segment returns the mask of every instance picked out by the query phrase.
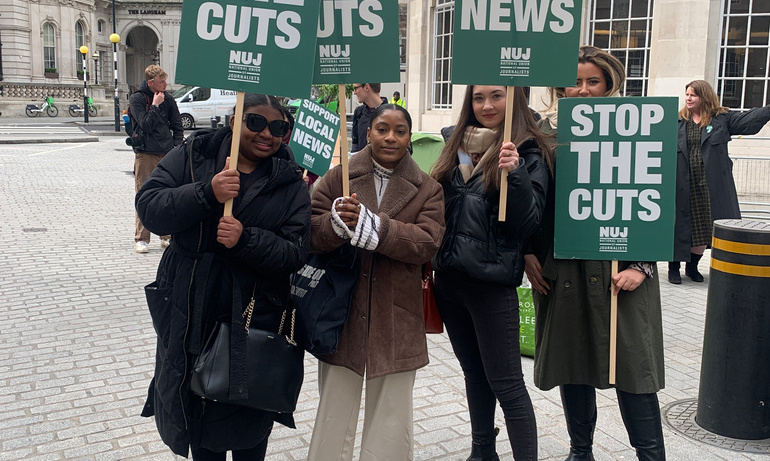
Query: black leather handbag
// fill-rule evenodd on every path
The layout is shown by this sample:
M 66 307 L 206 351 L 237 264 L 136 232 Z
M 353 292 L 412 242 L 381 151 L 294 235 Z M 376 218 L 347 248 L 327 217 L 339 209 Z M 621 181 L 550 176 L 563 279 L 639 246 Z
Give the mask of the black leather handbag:
M 297 313 L 297 338 L 307 351 L 315 355 L 323 355 L 336 352 L 339 337 L 348 318 L 352 299 L 360 274 L 360 262 L 355 248 L 347 242 L 328 254 L 311 254 L 307 264 L 291 277 L 291 294 Z
M 271 332 L 248 327 L 247 350 L 247 366 L 248 400 L 234 400 L 229 398 L 230 376 L 230 350 L 231 324 L 219 323 L 206 342 L 202 351 L 195 364 L 190 383 L 190 390 L 195 394 L 210 400 L 262 410 L 286 413 L 290 413 L 295 410 L 304 377 L 304 349 L 298 346 L 294 339 L 295 310 L 291 310 L 291 328 L 289 336 L 281 335 L 288 311 L 284 311 L 278 333 Z M 244 315 L 248 314 L 246 325 L 250 323 L 251 312 L 246 311 Z M 249 307 L 253 310 L 253 302 Z

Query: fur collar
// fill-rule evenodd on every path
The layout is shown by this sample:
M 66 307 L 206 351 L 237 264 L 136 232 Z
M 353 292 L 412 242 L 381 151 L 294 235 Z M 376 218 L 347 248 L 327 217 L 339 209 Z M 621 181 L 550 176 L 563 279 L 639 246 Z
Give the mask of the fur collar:
M 350 189 L 356 191 L 358 199 L 370 210 L 383 212 L 392 218 L 399 212 L 413 199 L 422 183 L 424 174 L 410 155 L 405 155 L 395 168 L 386 188 L 380 207 L 377 203 L 377 196 L 374 182 L 373 161 L 371 151 L 371 145 L 367 145 L 363 150 L 352 156 L 349 166 Z

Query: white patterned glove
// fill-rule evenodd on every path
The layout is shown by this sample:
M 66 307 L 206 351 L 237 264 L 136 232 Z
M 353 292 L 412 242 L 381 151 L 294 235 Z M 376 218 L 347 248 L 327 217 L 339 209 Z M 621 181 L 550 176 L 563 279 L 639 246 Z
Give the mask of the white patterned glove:
M 332 203 L 330 218 L 334 232 L 342 239 L 351 239 L 355 233 L 349 229 L 349 228 L 343 221 L 339 215 L 336 209 L 336 204 L 342 201 L 342 198 L 336 198 Z
M 373 251 L 377 248 L 379 241 L 378 235 L 380 227 L 380 219 L 378 215 L 370 211 L 363 205 L 361 205 L 357 226 L 351 240 L 352 245 L 366 250 Z

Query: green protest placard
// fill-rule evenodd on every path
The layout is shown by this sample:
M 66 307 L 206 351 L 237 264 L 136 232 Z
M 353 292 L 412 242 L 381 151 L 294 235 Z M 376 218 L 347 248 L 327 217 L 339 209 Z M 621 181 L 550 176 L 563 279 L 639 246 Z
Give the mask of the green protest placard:
M 322 0 L 317 35 L 317 44 L 313 82 L 319 84 L 359 83 L 368 82 L 398 82 L 400 78 L 400 66 L 398 2 L 394 0 Z
M 561 87 L 574 85 L 576 75 L 582 0 L 456 0 L 454 14 L 452 80 L 453 84 L 475 84 L 517 86 L 548 86 Z
M 289 146 L 293 152 L 297 163 L 302 167 L 320 176 L 324 175 L 329 169 L 333 152 L 339 129 L 340 117 L 326 108 L 310 100 L 303 100 L 299 109 L 295 116 L 295 124 Z
M 675 203 L 677 140 L 677 98 L 635 98 L 564 98 L 559 100 L 559 115 L 555 201 L 555 257 L 599 260 L 668 261 L 672 259 Z
M 183 4 L 175 82 L 194 85 L 284 96 L 307 96 L 312 83 L 312 65 L 314 58 L 319 6 L 317 0 L 218 0 L 214 1 L 198 0 L 185 0 Z

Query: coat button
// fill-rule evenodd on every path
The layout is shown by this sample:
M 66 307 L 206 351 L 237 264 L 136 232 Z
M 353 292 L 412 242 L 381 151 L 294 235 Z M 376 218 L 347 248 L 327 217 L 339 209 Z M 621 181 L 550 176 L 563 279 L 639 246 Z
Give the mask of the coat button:
M 571 287 L 571 282 L 569 281 L 565 281 L 564 284 L 563 284 L 565 288 L 567 288 Z
M 366 320 L 366 316 L 362 315 L 361 318 L 362 320 Z
M 596 284 L 598 280 L 597 277 L 593 276 L 591 278 L 590 276 L 589 282 L 591 285 L 595 285 Z

